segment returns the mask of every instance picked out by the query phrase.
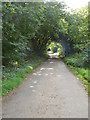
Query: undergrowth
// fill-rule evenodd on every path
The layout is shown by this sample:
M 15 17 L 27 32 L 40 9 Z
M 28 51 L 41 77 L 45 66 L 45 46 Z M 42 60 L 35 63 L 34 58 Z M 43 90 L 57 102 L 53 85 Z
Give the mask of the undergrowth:
M 81 54 L 73 54 L 75 55 L 70 55 L 64 58 L 65 63 L 73 70 L 75 75 L 77 75 L 77 76 L 82 82 L 86 88 L 89 94 L 90 92 L 90 88 L 89 90 L 90 87 L 88 85 L 90 84 L 88 84 L 90 81 L 90 75 L 89 77 L 90 70 L 88 66 L 84 65 L 84 61 L 82 61 L 82 60 L 81 56 L 82 58 Z

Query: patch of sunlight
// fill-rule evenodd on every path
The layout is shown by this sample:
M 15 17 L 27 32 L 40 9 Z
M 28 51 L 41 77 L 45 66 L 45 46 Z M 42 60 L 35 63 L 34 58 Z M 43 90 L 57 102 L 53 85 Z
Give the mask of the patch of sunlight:
M 50 62 L 51 64 L 55 62 Z
M 31 69 L 33 69 L 33 67 L 31 66 L 27 66 Z
M 14 65 L 18 65 L 18 61 L 14 61 L 13 63 Z
M 32 82 L 35 84 L 38 82 L 36 81 Z
M 45 69 L 46 68 L 42 68 L 40 69 L 41 71 Z
M 38 75 L 35 73 L 33 73 L 33 75 Z
M 35 86 L 30 86 L 32 88 Z
M 17 52 L 18 52 L 18 50 L 14 50 Z
M 53 70 L 55 68 L 46 68 L 49 70 Z

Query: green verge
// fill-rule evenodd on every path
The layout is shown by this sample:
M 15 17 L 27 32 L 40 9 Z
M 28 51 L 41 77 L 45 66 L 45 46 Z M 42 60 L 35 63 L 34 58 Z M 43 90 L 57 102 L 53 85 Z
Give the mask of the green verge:
M 90 83 L 90 79 L 89 72 L 90 74 L 90 69 L 82 67 L 79 67 L 75 66 L 74 61 L 75 59 L 73 55 L 72 55 L 68 57 L 66 57 L 65 56 L 64 61 L 71 70 L 73 70 L 74 74 L 80 79 L 78 80 L 82 80 L 81 81 L 84 85 L 89 94 L 90 94 L 90 86 L 89 81 Z
M 82 82 L 88 91 L 88 70 L 87 69 L 74 67 L 70 65 L 68 65 L 74 72 L 75 76 L 76 74 L 77 76 Z
M 11 90 L 12 90 L 19 85 L 20 85 L 27 75 L 31 72 L 32 72 L 33 68 L 34 69 L 44 61 L 47 60 L 45 58 L 34 56 L 36 57 L 34 57 L 31 59 L 26 63 L 18 68 L 18 69 L 11 72 L 7 72 L 4 79 L 2 81 L 2 93 L 0 93 L 0 97 L 2 95 L 4 95 L 10 91 Z

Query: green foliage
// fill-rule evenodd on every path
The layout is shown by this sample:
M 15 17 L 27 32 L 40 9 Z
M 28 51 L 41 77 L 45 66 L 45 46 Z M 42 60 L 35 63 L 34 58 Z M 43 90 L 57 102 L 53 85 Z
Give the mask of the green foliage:
M 59 30 L 58 26 L 58 22 L 59 22 L 63 13 L 63 7 L 61 3 L 45 3 L 47 4 L 41 3 L 35 3 L 31 2 L 29 3 L 3 3 L 2 9 L 3 17 L 3 22 L 2 20 L 3 26 L 2 34 L 3 38 L 2 46 L 4 46 L 2 50 L 3 52 L 3 65 L 8 66 L 14 66 L 15 62 L 19 64 L 24 61 L 26 57 L 34 52 L 37 54 L 41 54 L 40 55 L 44 53 L 48 42 L 52 40 L 53 39 L 52 36 L 53 35 L 55 34 L 57 36 L 56 30 L 57 31 Z
M 83 63 L 87 61 L 83 61 L 82 58 L 83 58 L 82 54 L 73 54 L 75 55 L 71 55 L 69 56 L 64 58 L 65 61 L 70 68 L 74 70 L 74 73 L 78 76 L 80 80 L 82 80 L 83 83 L 86 87 L 88 91 L 88 82 L 90 82 L 90 75 L 89 77 L 90 70 L 88 66 L 85 65 L 87 64 Z
M 45 53 L 47 46 L 50 42 L 55 41 L 58 39 L 67 39 L 67 40 L 70 45 L 67 49 L 70 49 L 72 43 L 73 49 L 76 52 L 80 52 L 85 51 L 83 50 L 87 48 L 88 41 L 89 43 L 88 36 L 88 11 L 87 7 L 82 8 L 77 10 L 75 10 L 70 13 L 66 11 L 65 10 L 65 6 L 61 3 L 53 2 L 47 2 L 46 4 L 42 3 L 36 3 L 30 2 L 32 3 L 3 3 L 2 9 L 3 17 L 3 30 L 2 36 L 3 34 L 3 40 L 2 45 L 4 46 L 2 50 L 3 52 L 3 65 L 8 66 L 14 66 L 14 65 L 16 61 L 19 65 L 22 62 L 24 62 L 25 58 L 33 52 L 40 55 Z M 84 58 L 84 61 L 87 57 L 87 54 Z M 59 35 L 60 33 L 60 37 Z M 86 47 L 85 45 L 86 43 Z
M 59 43 L 55 42 L 51 42 L 48 46 L 47 44 L 47 49 L 51 48 L 50 49 L 52 53 L 56 53 L 54 52 L 59 53 L 62 51 L 62 45 Z
M 82 62 L 81 58 L 81 54 L 76 53 L 76 54 L 68 56 L 69 57 L 65 57 L 65 59 L 64 59 L 67 64 L 70 65 L 74 66 L 75 67 L 79 67 L 83 65 Z
M 57 47 L 53 47 L 53 53 L 57 53 L 57 49 L 59 49 Z
M 90 70 L 90 63 L 89 65 L 90 61 L 90 56 L 89 58 L 90 54 L 90 46 L 88 44 L 87 48 L 84 49 L 82 53 L 82 59 L 84 63 L 84 66 L 87 66 Z
M 89 58 L 89 50 L 90 52 L 89 48 L 86 48 L 83 52 L 70 55 L 65 58 L 64 58 L 66 63 L 75 67 L 81 67 L 90 68 L 89 61 L 90 61 Z

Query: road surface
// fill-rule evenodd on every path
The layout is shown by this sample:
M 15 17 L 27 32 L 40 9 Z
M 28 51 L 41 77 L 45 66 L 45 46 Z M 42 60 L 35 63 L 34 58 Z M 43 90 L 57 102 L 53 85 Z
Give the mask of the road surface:
M 88 118 L 88 97 L 87 92 L 86 92 L 84 87 L 81 83 L 74 75 L 66 66 L 60 59 L 49 59 L 46 61 L 36 69 L 32 72 L 34 73 L 29 74 L 23 82 L 19 87 L 15 89 L 4 97 L 3 98 L 3 111 L 2 109 L 3 114 L 3 118 Z

